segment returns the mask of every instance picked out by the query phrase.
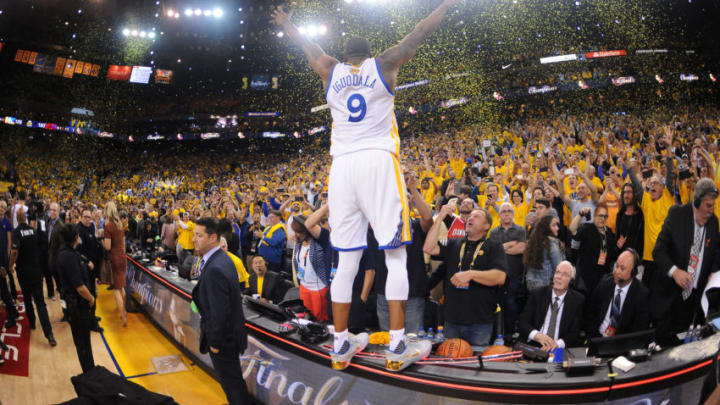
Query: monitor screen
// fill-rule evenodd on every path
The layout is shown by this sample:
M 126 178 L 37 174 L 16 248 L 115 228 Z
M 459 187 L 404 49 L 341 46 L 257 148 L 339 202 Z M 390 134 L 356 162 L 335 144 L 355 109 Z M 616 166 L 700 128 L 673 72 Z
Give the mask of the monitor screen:
M 137 83 L 148 84 L 150 77 L 152 73 L 152 67 L 137 66 L 133 66 L 130 78 L 130 83 Z

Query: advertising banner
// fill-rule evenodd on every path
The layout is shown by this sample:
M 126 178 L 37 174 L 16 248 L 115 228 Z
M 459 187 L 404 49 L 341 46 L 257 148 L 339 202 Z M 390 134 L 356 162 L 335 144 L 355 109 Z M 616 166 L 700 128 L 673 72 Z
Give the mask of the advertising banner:
M 78 61 L 71 59 L 66 60 L 66 65 L 63 73 L 63 77 L 68 78 L 72 78 L 74 74 L 74 70 L 76 62 Z
M 108 80 L 112 80 L 127 81 L 129 80 L 132 73 L 132 67 L 128 66 L 110 65 L 107 76 Z
M 66 58 L 61 57 L 57 57 L 54 68 L 53 72 L 53 75 L 62 76 L 65 66 Z
M 173 75 L 173 71 L 169 70 L 157 69 L 155 73 L 155 83 L 170 84 Z
M 621 56 L 627 55 L 625 50 L 611 50 L 609 51 L 603 51 L 589 52 L 584 55 L 587 59 L 608 57 Z

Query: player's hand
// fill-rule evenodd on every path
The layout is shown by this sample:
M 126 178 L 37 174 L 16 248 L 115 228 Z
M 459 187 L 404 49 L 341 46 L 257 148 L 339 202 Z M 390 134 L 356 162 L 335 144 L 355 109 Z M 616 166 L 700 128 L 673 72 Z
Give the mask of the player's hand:
M 219 349 L 217 349 L 211 346 L 209 346 L 209 349 L 212 353 L 217 354 L 219 353 Z
M 673 279 L 680 288 L 684 290 L 692 288 L 693 281 L 692 277 L 686 270 L 677 269 L 673 272 L 672 277 Z
M 4 277 L 7 276 L 7 272 L 5 268 L 5 267 L 0 266 L 0 276 Z
M 274 24 L 279 25 L 283 25 L 289 22 L 291 17 L 294 13 L 294 9 L 292 9 L 288 12 L 281 6 L 277 6 L 271 13 L 271 20 Z

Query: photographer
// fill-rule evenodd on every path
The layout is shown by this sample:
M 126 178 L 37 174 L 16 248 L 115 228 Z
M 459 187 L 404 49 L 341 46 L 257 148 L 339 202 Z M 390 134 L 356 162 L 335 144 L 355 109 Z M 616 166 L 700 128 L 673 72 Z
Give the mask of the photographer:
M 70 325 L 74 343 L 83 372 L 87 372 L 94 367 L 94 362 L 91 345 L 90 334 L 94 319 L 91 310 L 95 303 L 95 299 L 88 288 L 90 272 L 88 268 L 88 262 L 83 260 L 81 256 L 76 250 L 81 241 L 80 237 L 72 225 L 58 225 L 62 227 L 52 235 L 60 241 L 54 241 L 53 246 L 58 248 L 57 252 L 52 252 L 52 264 L 60 277 L 62 289 L 61 294 L 67 306 L 67 315 Z

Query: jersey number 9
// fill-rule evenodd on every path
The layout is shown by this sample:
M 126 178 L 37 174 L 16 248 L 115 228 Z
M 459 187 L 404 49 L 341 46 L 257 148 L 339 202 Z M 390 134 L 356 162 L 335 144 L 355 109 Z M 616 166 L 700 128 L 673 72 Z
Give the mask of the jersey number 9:
M 347 105 L 348 110 L 350 114 L 348 120 L 351 122 L 360 122 L 365 117 L 367 110 L 367 106 L 364 97 L 360 94 L 355 93 L 348 98 Z

